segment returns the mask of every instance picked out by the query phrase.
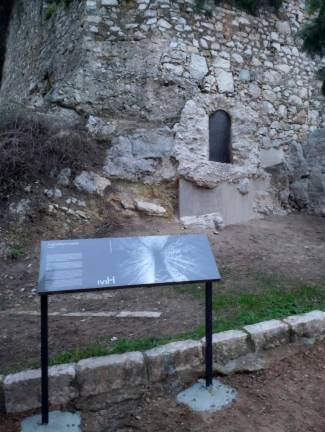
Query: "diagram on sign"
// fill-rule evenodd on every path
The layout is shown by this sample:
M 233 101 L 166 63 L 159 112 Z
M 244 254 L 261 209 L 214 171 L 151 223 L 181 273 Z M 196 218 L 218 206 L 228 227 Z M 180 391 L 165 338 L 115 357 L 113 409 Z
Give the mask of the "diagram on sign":
M 133 242 L 132 248 L 128 247 L 127 240 L 121 240 L 118 245 L 118 250 L 124 250 L 125 256 L 125 260 L 123 266 L 124 277 L 128 280 L 130 284 L 139 284 L 162 283 L 175 280 L 180 281 L 187 281 L 195 271 L 195 267 L 197 264 L 197 248 L 188 242 L 184 242 L 182 238 L 166 236 L 158 236 L 156 237 L 140 237 Z M 122 271 L 122 263 L 120 267 Z

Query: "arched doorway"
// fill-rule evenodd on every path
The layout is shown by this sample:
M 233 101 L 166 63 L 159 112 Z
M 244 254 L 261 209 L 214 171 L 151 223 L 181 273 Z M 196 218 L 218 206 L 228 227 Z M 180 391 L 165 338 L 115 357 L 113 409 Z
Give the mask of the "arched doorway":
M 224 163 L 232 163 L 231 134 L 231 119 L 228 113 L 222 110 L 218 110 L 209 116 L 209 160 L 212 161 Z

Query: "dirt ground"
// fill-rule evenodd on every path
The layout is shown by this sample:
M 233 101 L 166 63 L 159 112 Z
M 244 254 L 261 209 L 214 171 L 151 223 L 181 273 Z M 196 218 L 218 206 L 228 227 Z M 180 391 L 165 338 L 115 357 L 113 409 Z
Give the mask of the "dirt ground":
M 320 342 L 311 347 L 305 346 L 301 347 L 289 346 L 278 349 L 274 354 L 273 364 L 265 370 L 253 373 L 239 374 L 221 378 L 221 381 L 235 388 L 238 392 L 237 399 L 232 405 L 222 411 L 214 413 L 194 413 L 184 406 L 175 403 L 176 389 L 148 392 L 138 400 L 112 405 L 107 411 L 87 412 L 82 412 L 82 431 L 87 432 L 159 432 L 163 431 L 194 432 L 325 432 L 325 343 Z M 19 432 L 19 425 L 23 416 L 0 416 L 0 432 Z
M 98 231 L 73 231 L 70 237 L 105 236 L 202 232 L 207 233 L 224 278 L 225 288 L 234 286 L 243 291 L 250 285 L 252 274 L 259 273 L 274 275 L 299 281 L 316 282 L 325 278 L 325 218 L 293 214 L 286 217 L 269 217 L 242 225 L 228 227 L 218 234 L 214 230 L 186 229 L 175 222 L 168 222 L 154 218 L 125 222 L 122 228 L 103 227 Z M 120 318 L 64 317 L 60 316 L 50 317 L 50 355 L 96 342 L 109 344 L 112 338 L 122 338 L 161 337 L 165 335 L 176 335 L 182 332 L 191 330 L 203 323 L 203 303 L 196 298 L 173 288 L 135 289 L 92 294 L 72 294 L 51 297 L 49 311 L 61 313 L 80 311 L 161 311 L 161 318 Z M 39 312 L 39 300 L 36 290 L 39 254 L 39 240 L 45 236 L 41 231 L 29 245 L 24 257 L 14 260 L 0 260 L 0 374 L 26 366 L 26 361 L 31 362 L 39 359 L 39 317 L 29 313 Z M 48 230 L 47 238 L 56 238 L 56 233 Z

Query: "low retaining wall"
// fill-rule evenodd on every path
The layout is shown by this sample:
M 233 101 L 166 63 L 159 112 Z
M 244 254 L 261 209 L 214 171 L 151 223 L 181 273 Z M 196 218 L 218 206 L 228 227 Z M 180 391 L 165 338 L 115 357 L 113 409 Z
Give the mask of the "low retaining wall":
M 49 368 L 50 392 L 50 404 L 64 406 L 72 403 L 79 408 L 97 408 L 103 405 L 139 397 L 148 387 L 171 379 L 183 382 L 192 381 L 204 373 L 204 359 L 205 339 L 199 341 L 188 340 L 170 343 L 144 352 L 131 352 L 82 360 L 77 363 L 58 365 Z M 308 313 L 289 317 L 279 320 L 272 320 L 246 326 L 239 330 L 232 330 L 213 334 L 214 369 L 215 373 L 231 373 L 238 369 L 240 364 L 257 362 L 262 353 L 270 349 L 306 338 L 321 338 L 325 336 L 325 311 L 313 311 Z M 22 412 L 41 407 L 40 385 L 41 371 L 38 369 L 25 371 L 0 377 L 0 410 L 9 413 Z

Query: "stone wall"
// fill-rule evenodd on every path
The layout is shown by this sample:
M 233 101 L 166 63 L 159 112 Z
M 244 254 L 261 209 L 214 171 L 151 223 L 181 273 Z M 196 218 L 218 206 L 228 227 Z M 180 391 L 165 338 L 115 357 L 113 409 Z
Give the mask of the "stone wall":
M 49 367 L 50 405 L 64 407 L 68 405 L 84 410 L 98 410 L 126 400 L 138 398 L 145 393 L 148 388 L 163 384 L 182 385 L 192 382 L 204 374 L 205 337 L 200 341 L 188 340 L 169 343 L 144 352 L 133 352 L 86 359 L 75 363 Z M 246 326 L 239 330 L 231 330 L 213 334 L 213 371 L 223 375 L 237 372 L 258 370 L 267 366 L 268 355 L 272 358 L 272 349 L 290 343 L 312 343 L 318 339 L 322 340 L 325 336 L 325 312 L 313 311 L 308 313 L 288 317 L 281 320 L 272 320 Z M 23 371 L 0 378 L 0 412 L 4 411 L 8 413 L 22 412 L 39 408 L 41 404 L 41 369 Z
M 68 9 L 63 6 L 58 7 L 52 18 L 46 18 L 46 10 L 47 4 L 44 0 L 23 1 L 15 1 L 7 42 L 6 58 L 4 64 L 0 95 L 2 103 L 10 101 L 27 104 L 37 107 L 42 107 L 53 86 L 68 79 L 76 68 L 82 67 L 82 59 L 81 48 L 84 6 L 83 2 L 75 1 Z
M 111 143 L 102 170 L 108 178 L 153 183 L 182 179 L 199 196 L 202 190 L 219 188 L 221 194 L 227 194 L 227 185 L 231 184 L 231 199 L 246 206 L 247 210 L 233 219 L 239 222 L 254 217 L 259 213 L 280 213 L 296 199 L 295 190 L 289 185 L 296 181 L 296 167 L 287 167 L 296 160 L 291 158 L 297 149 L 302 152 L 310 131 L 325 126 L 324 100 L 319 91 L 321 83 L 314 79 L 316 64 L 299 51 L 295 35 L 304 20 L 302 3 L 296 0 L 286 2 L 277 17 L 271 10 L 262 10 L 256 17 L 225 4 L 216 7 L 210 16 L 195 9 L 194 1 L 144 0 L 100 0 L 74 1 L 70 7 L 60 9 L 51 19 L 45 20 L 42 2 L 37 0 L 32 8 L 26 0 L 18 3 L 24 5 L 23 11 L 15 11 L 8 42 L 8 51 L 0 97 L 17 100 L 46 110 L 60 106 L 76 111 L 86 119 L 88 130 L 98 138 Z M 225 164 L 209 161 L 209 115 L 220 108 L 231 115 L 233 164 Z M 214 204 L 209 211 L 225 218 L 227 211 L 218 200 L 216 191 Z M 180 208 L 180 217 L 207 213 L 203 198 L 200 211 Z M 17 69 L 18 58 L 22 67 Z
M 292 180 L 290 185 L 291 199 L 293 204 L 299 209 L 306 209 L 310 212 L 320 216 L 325 216 L 325 129 L 317 129 L 311 132 L 303 146 L 296 143 L 291 148 L 291 157 L 288 158 L 288 164 L 289 174 Z

